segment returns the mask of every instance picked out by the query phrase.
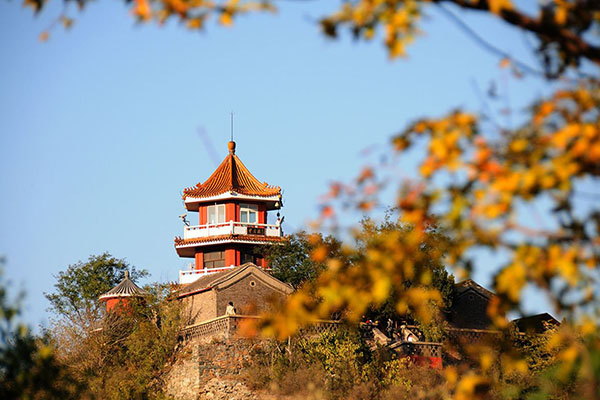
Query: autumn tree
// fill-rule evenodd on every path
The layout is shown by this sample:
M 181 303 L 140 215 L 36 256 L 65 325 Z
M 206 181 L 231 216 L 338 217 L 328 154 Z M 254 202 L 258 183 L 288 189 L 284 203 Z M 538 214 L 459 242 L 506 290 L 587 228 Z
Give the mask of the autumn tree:
M 482 250 L 498 256 L 500 266 L 494 276 L 494 290 L 498 296 L 487 310 L 498 330 L 508 326 L 508 312 L 522 312 L 524 288 L 533 287 L 544 293 L 567 322 L 547 342 L 559 362 L 551 373 L 552 393 L 541 383 L 531 390 L 541 397 L 554 393 L 570 393 L 581 398 L 598 398 L 600 338 L 598 334 L 599 299 L 600 213 L 597 193 L 586 191 L 584 187 L 597 189 L 600 172 L 600 85 L 598 81 L 600 2 L 585 0 L 549 0 L 525 11 L 511 0 L 358 0 L 341 2 L 340 8 L 318 22 L 324 34 L 334 38 L 346 30 L 357 40 L 382 40 L 391 58 L 404 57 L 407 46 L 418 38 L 423 15 L 429 7 L 436 7 L 487 50 L 497 54 L 500 67 L 510 69 L 516 77 L 533 73 L 553 82 L 552 93 L 532 103 L 517 126 L 505 126 L 460 108 L 442 116 L 417 118 L 392 138 L 390 152 L 399 160 L 418 143 L 425 143 L 417 179 L 399 182 L 375 167 L 364 168 L 352 182 L 333 184 L 321 218 L 324 227 L 335 222 L 336 211 L 349 207 L 364 214 L 380 203 L 379 190 L 392 184 L 398 193 L 393 205 L 400 210 L 398 223 L 412 227 L 409 233 L 390 232 L 370 242 L 364 250 L 346 249 L 342 257 L 328 257 L 325 245 L 314 250 L 313 259 L 328 266 L 314 281 L 291 296 L 283 313 L 271 317 L 265 331 L 285 337 L 315 317 L 327 317 L 335 310 L 343 309 L 350 322 L 357 321 L 368 307 L 379 306 L 407 280 L 416 283 L 398 292 L 395 301 L 397 312 L 412 312 L 424 321 L 431 319 L 429 304 L 442 302 L 439 291 L 427 285 L 432 278 L 420 248 L 432 227 L 442 229 L 452 245 L 434 249 L 428 258 L 448 266 L 461 278 L 483 267 L 473 255 Z M 222 25 L 230 26 L 238 14 L 273 10 L 277 2 L 136 0 L 130 4 L 138 20 L 163 22 L 171 18 L 180 19 L 189 29 L 202 29 L 207 19 L 215 16 Z M 526 360 L 514 353 L 498 355 L 490 349 L 472 347 L 472 354 L 481 361 L 468 367 L 446 368 L 447 392 L 461 399 L 487 394 L 499 381 L 496 367 L 506 374 L 530 374 Z M 468 11 L 499 20 L 531 37 L 540 66 L 532 66 L 493 46 L 490 41 L 470 28 L 461 17 Z M 524 207 L 545 205 L 541 224 L 526 223 Z M 45 3 L 29 0 L 25 2 L 39 12 Z M 589 198 L 583 207 L 579 199 Z M 345 262 L 358 255 L 356 262 Z M 315 292 L 321 301 L 314 301 Z

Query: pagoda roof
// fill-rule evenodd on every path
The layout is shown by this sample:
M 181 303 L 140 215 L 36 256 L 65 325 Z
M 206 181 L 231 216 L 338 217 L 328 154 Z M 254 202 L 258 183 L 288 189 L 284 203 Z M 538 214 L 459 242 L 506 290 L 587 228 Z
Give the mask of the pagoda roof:
M 183 194 L 183 199 L 189 198 L 207 198 L 230 192 L 235 192 L 242 195 L 264 197 L 280 196 L 282 188 L 268 185 L 266 182 L 261 182 L 251 174 L 242 162 L 235 154 L 235 142 L 231 141 L 228 143 L 229 153 L 223 161 L 208 179 L 203 183 L 199 183 L 195 186 L 184 189 Z
M 99 296 L 99 300 L 103 300 L 111 298 L 122 297 L 141 297 L 147 295 L 147 292 L 139 287 L 130 279 L 129 275 L 129 271 L 126 270 L 124 279 L 116 286 L 107 292 Z

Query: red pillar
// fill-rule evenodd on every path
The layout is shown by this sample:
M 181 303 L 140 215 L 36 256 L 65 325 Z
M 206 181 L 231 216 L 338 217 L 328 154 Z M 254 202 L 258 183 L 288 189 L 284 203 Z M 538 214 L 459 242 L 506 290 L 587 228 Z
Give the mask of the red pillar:
M 199 209 L 199 225 L 205 225 L 207 222 L 207 207 L 205 206 L 200 206 Z
M 228 202 L 230 203 L 226 203 L 225 218 L 226 222 L 233 221 L 237 221 L 236 204 L 233 202 Z
M 195 253 L 195 269 L 202 269 L 204 268 L 203 259 L 203 252 L 201 251 Z
M 232 248 L 233 249 L 226 249 L 225 252 L 225 265 L 228 266 L 233 265 L 237 265 L 236 262 L 236 250 Z

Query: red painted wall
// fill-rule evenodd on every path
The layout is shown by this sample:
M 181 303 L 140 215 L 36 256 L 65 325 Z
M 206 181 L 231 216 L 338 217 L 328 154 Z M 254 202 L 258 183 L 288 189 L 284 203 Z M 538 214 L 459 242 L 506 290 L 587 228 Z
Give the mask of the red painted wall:
M 126 308 L 128 304 L 128 299 L 124 298 L 111 298 L 106 301 L 106 308 L 107 312 L 109 312 L 114 309 L 118 306 L 122 308 Z
M 440 357 L 431 357 L 416 355 L 411 355 L 410 357 L 413 362 L 417 365 L 422 366 L 427 366 L 432 369 L 437 369 L 441 370 L 443 367 L 442 358 Z

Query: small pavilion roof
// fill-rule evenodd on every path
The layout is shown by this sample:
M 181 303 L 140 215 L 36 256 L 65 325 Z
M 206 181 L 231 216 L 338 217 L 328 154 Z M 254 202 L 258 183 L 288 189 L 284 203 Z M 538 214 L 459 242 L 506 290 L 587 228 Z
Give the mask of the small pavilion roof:
M 194 187 L 190 187 L 183 190 L 183 197 L 184 201 L 187 197 L 196 198 L 202 198 L 215 196 L 229 192 L 235 192 L 239 194 L 253 196 L 266 197 L 277 196 L 281 194 L 281 188 L 269 185 L 265 182 L 261 183 L 258 179 L 254 177 L 241 161 L 235 154 L 235 142 L 231 141 L 228 144 L 229 150 L 229 154 L 208 179 L 203 183 L 199 183 Z
M 139 287 L 130 279 L 129 275 L 129 271 L 125 270 L 125 278 L 116 286 L 107 292 L 99 296 L 99 299 L 102 300 L 119 297 L 141 297 L 147 295 L 147 292 Z

